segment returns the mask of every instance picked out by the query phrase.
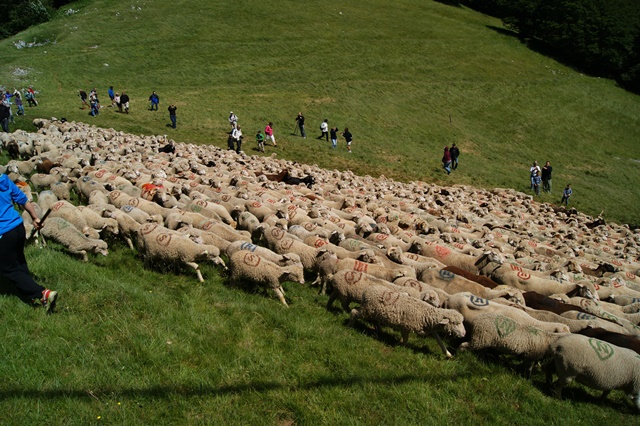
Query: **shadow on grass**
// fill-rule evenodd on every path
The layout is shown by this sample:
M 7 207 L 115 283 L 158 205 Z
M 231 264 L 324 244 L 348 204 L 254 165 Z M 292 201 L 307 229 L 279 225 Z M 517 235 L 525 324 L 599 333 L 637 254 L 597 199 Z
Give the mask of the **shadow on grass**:
M 346 377 L 335 377 L 329 376 L 306 383 L 296 384 L 290 384 L 273 381 L 258 381 L 235 385 L 203 386 L 189 384 L 169 386 L 151 386 L 144 388 L 117 388 L 67 389 L 6 388 L 0 390 L 0 400 L 23 398 L 54 399 L 67 399 L 71 398 L 82 399 L 114 394 L 131 397 L 144 397 L 156 399 L 166 398 L 177 395 L 185 397 L 218 396 L 242 394 L 248 392 L 253 393 L 257 392 L 262 393 L 281 390 L 294 391 L 303 391 L 327 388 L 352 388 L 367 385 L 400 385 L 418 382 L 423 383 L 436 384 L 446 382 L 454 382 L 466 378 L 470 375 L 436 373 L 432 372 L 427 375 L 404 374 L 395 376 L 377 377 L 352 376 Z

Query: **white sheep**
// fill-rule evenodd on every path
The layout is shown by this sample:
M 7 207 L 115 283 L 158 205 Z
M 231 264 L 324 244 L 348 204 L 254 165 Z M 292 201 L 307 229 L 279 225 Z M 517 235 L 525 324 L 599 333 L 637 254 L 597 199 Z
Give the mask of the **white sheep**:
M 494 313 L 503 315 L 513 319 L 524 325 L 529 325 L 543 329 L 552 332 L 569 332 L 569 326 L 559 323 L 549 323 L 537 320 L 521 310 L 516 308 L 487 300 L 466 292 L 450 295 L 444 304 L 445 307 L 456 310 L 464 316 L 466 321 L 471 322 L 480 315 L 487 313 Z
M 220 251 L 217 247 L 209 245 L 199 244 L 193 241 L 187 236 L 155 224 L 148 223 L 140 227 L 137 232 L 137 239 L 140 247 L 146 258 L 152 262 L 160 262 L 166 264 L 176 264 L 189 266 L 195 270 L 200 282 L 204 281 L 197 262 L 210 261 L 215 265 L 226 267 L 223 260 L 219 257 Z
M 509 317 L 494 313 L 486 313 L 479 316 L 470 321 L 471 329 L 470 340 L 461 344 L 459 349 L 463 351 L 468 349 L 476 351 L 487 349 L 493 349 L 503 353 L 514 355 L 530 360 L 539 360 L 551 355 L 551 346 L 558 338 L 568 333 L 555 333 L 532 326 L 522 324 Z
M 288 306 L 284 296 L 285 293 L 281 283 L 285 281 L 290 281 L 304 284 L 304 279 L 303 270 L 294 266 L 280 266 L 251 251 L 245 250 L 241 250 L 232 254 L 229 259 L 231 272 L 230 279 L 232 282 L 247 281 L 261 285 L 266 289 L 272 289 L 284 306 Z
M 92 239 L 87 237 L 68 221 L 61 217 L 49 217 L 44 223 L 41 232 L 42 236 L 48 239 L 52 239 L 65 247 L 70 253 L 81 255 L 83 261 L 88 262 L 87 251 L 108 256 L 108 248 L 107 243 L 99 239 Z
M 571 334 L 558 339 L 552 345 L 552 349 L 555 367 L 558 378 L 553 384 L 553 388 L 556 398 L 562 398 L 562 390 L 573 380 L 594 389 L 603 390 L 602 399 L 606 398 L 611 391 L 619 389 L 624 391 L 632 400 L 638 410 L 640 410 L 640 356 L 635 352 L 629 349 L 619 347 L 597 339 L 575 334 Z M 551 378 L 551 370 L 548 370 L 548 382 Z
M 362 318 L 375 322 L 377 328 L 382 325 L 391 327 L 401 332 L 403 345 L 407 343 L 409 335 L 412 332 L 422 336 L 427 335 L 433 335 L 447 357 L 452 357 L 451 353 L 445 347 L 437 333 L 442 332 L 455 337 L 464 337 L 466 332 L 463 323 L 463 318 L 461 314 L 453 310 L 436 308 L 425 302 L 412 297 L 401 291 L 395 291 L 383 286 L 374 285 L 367 288 L 362 295 L 360 308 L 351 311 L 352 319 Z

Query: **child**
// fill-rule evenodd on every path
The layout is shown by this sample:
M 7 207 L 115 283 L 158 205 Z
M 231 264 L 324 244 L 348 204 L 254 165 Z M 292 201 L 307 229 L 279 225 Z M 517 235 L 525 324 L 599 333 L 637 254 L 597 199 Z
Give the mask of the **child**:
M 568 206 L 568 202 L 569 198 L 572 194 L 571 184 L 567 184 L 567 185 L 563 192 L 561 203 L 565 202 L 565 206 Z
M 260 129 L 257 133 L 256 136 L 256 141 L 260 152 L 265 152 L 264 149 L 264 142 L 265 138 Z

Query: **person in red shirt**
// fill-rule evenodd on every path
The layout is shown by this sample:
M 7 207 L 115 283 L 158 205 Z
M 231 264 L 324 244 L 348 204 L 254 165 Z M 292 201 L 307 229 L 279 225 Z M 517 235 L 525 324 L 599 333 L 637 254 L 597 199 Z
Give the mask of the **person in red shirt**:
M 271 139 L 272 142 L 274 147 L 277 146 L 274 135 L 273 128 L 273 123 L 271 122 L 269 122 L 265 128 L 265 132 L 267 139 Z

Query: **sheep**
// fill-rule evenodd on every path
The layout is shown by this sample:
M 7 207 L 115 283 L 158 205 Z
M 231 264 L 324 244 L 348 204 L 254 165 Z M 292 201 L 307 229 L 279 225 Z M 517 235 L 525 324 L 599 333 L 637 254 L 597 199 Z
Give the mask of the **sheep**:
M 331 274 L 335 273 L 340 270 L 346 270 L 359 271 L 385 280 L 390 282 L 402 276 L 409 276 L 415 279 L 415 275 L 411 269 L 389 269 L 376 264 L 372 264 L 349 258 L 343 259 L 339 259 L 332 251 L 327 251 L 318 255 L 318 260 L 319 280 L 315 280 L 321 284 L 321 293 L 324 294 L 326 287 L 326 277 Z
M 591 299 L 599 300 L 598 294 L 595 287 L 592 283 L 584 281 L 580 283 L 571 283 L 565 284 L 552 280 L 536 277 L 519 266 L 515 265 L 504 265 L 497 262 L 487 255 L 483 255 L 475 264 L 481 274 L 489 277 L 496 282 L 526 291 L 534 291 L 543 295 L 549 296 L 554 294 L 578 292 Z
M 283 267 L 293 265 L 300 265 L 302 268 L 302 263 L 300 257 L 295 253 L 278 254 L 267 248 L 255 245 L 245 241 L 234 241 L 227 246 L 224 253 L 230 258 L 236 251 L 244 250 L 252 252 L 257 254 L 261 257 Z
M 552 345 L 553 361 L 558 378 L 552 385 L 555 396 L 561 400 L 563 388 L 574 380 L 588 387 L 603 391 L 601 399 L 605 399 L 612 390 L 622 389 L 632 400 L 638 410 L 640 410 L 640 356 L 635 352 L 629 349 L 619 347 L 597 339 L 575 334 L 559 337 Z M 547 381 L 551 382 L 553 372 L 550 367 L 547 371 Z
M 100 232 L 105 231 L 112 235 L 117 235 L 119 231 L 118 224 L 116 220 L 112 218 L 104 217 L 87 207 L 80 206 L 76 208 L 83 215 L 87 222 L 89 226 L 100 231 Z
M 493 289 L 487 288 L 475 282 L 470 281 L 447 270 L 443 269 L 429 269 L 423 271 L 418 277 L 419 280 L 428 284 L 433 287 L 443 290 L 449 294 L 454 294 L 462 292 L 469 292 L 484 299 L 493 299 L 503 297 L 513 301 L 518 304 L 525 305 L 524 299 L 520 290 L 512 288 L 508 286 L 499 286 Z
M 81 256 L 83 261 L 88 262 L 87 251 L 108 256 L 108 246 L 104 241 L 87 237 L 68 221 L 61 217 L 49 217 L 44 223 L 40 231 L 43 237 L 54 240 L 64 246 L 67 250 L 73 254 L 77 254 Z
M 598 339 L 610 343 L 614 345 L 632 350 L 640 355 L 640 338 L 621 333 L 614 332 L 601 328 L 585 328 L 585 329 L 578 331 L 577 334 Z
M 132 238 L 136 237 L 141 224 L 139 223 L 132 217 L 121 210 L 116 209 L 111 213 L 113 217 L 116 221 L 118 225 L 119 234 L 125 241 L 131 250 L 135 249 L 134 248 Z
M 387 287 L 374 285 L 367 288 L 362 295 L 360 308 L 351 311 L 351 318 L 355 320 L 361 318 L 375 322 L 378 329 L 382 325 L 389 326 L 400 331 L 403 345 L 407 343 L 410 331 L 420 335 L 430 334 L 435 337 L 444 354 L 449 358 L 453 357 L 442 342 L 437 333 L 442 332 L 455 337 L 464 337 L 466 332 L 463 323 L 463 318 L 461 314 L 452 310 L 436 308 L 421 300 L 414 298 L 403 292 L 391 290 Z
M 94 239 L 99 239 L 100 237 L 99 233 L 94 228 L 90 227 L 86 219 L 75 205 L 61 199 L 50 207 L 50 217 L 60 217 L 73 224 L 76 228 L 80 230 L 88 237 Z
M 304 285 L 304 278 L 302 269 L 297 270 L 297 268 L 289 266 L 282 267 L 272 262 L 253 252 L 246 250 L 241 250 L 232 254 L 229 259 L 231 272 L 230 279 L 233 282 L 242 281 L 246 280 L 264 286 L 265 290 L 269 289 L 273 290 L 283 305 L 288 306 L 284 296 L 285 292 L 281 284 L 284 281 L 293 281 Z
M 65 182 L 55 182 L 50 186 L 50 190 L 56 195 L 59 200 L 65 200 L 69 201 L 71 197 L 69 184 Z
M 552 332 L 569 332 L 569 326 L 559 323 L 550 323 L 539 321 L 529 315 L 521 310 L 485 299 L 479 297 L 467 292 L 463 292 L 449 296 L 444 305 L 447 308 L 456 310 L 462 314 L 467 322 L 471 323 L 475 318 L 484 313 L 492 313 L 501 314 L 517 321 L 524 325 L 529 325 L 543 329 Z
M 485 349 L 494 349 L 500 352 L 521 357 L 530 361 L 540 360 L 551 355 L 551 346 L 558 338 L 568 334 L 551 332 L 529 325 L 522 324 L 509 317 L 494 313 L 487 313 L 475 317 L 471 322 L 471 332 L 470 340 L 461 344 L 459 350 L 463 351 L 468 350 L 478 351 Z
M 175 262 L 179 264 L 188 266 L 194 269 L 200 282 L 204 281 L 197 262 L 206 261 L 211 261 L 214 265 L 218 265 L 227 268 L 223 260 L 219 257 L 220 251 L 217 247 L 209 245 L 199 244 L 192 241 L 189 237 L 155 224 L 148 223 L 140 227 L 137 232 L 137 239 L 142 251 L 147 259 L 152 262 L 159 262 L 170 264 Z
M 322 249 L 316 249 L 306 245 L 296 237 L 277 227 L 263 227 L 261 236 L 261 240 L 265 241 L 267 246 L 272 250 L 280 254 L 284 254 L 292 252 L 298 254 L 306 271 L 315 271 L 319 262 L 318 255 L 326 251 Z

